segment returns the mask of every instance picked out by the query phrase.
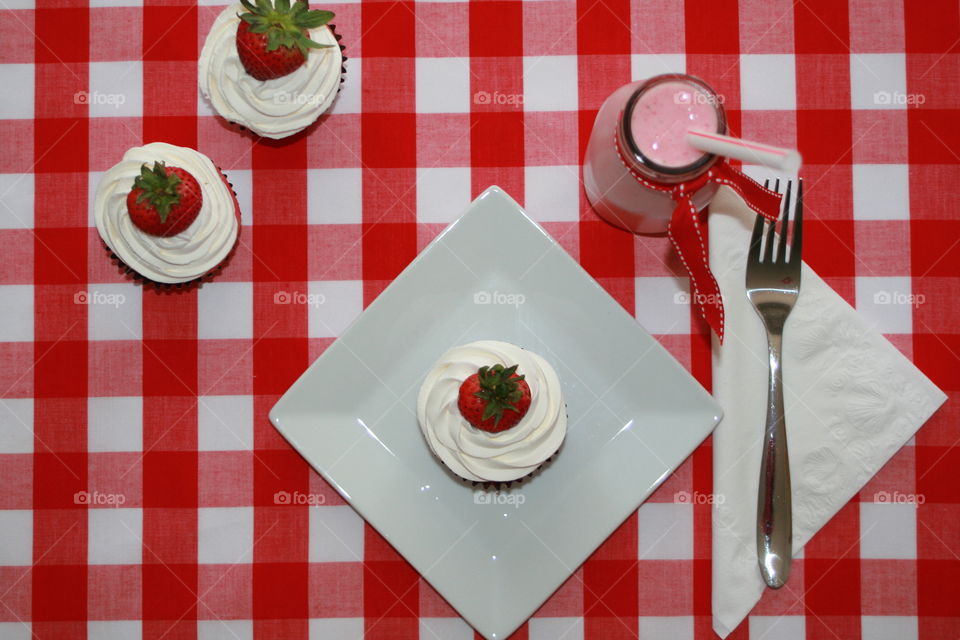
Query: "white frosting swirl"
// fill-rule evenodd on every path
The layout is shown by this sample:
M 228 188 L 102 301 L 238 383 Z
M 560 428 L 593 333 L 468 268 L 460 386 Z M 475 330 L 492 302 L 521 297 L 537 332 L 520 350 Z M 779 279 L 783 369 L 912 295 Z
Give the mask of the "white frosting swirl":
M 278 139 L 293 135 L 310 125 L 331 106 L 339 88 L 343 59 L 341 50 L 331 29 L 326 25 L 310 30 L 310 38 L 318 43 L 332 46 L 320 49 L 312 49 L 306 57 L 306 62 L 294 72 L 283 77 L 262 81 L 248 74 L 241 63 L 236 46 L 236 30 L 240 20 L 237 15 L 246 11 L 239 3 L 225 9 L 216 19 L 205 41 L 198 63 L 200 89 L 220 115 L 228 120 L 245 126 L 260 136 Z
M 481 482 L 505 482 L 522 477 L 533 471 L 558 449 L 566 435 L 567 417 L 558 377 L 553 368 L 540 356 L 511 344 L 498 341 L 478 341 L 451 349 L 442 355 L 427 375 L 420 389 L 417 405 L 417 415 L 421 429 L 431 449 L 452 471 L 466 479 Z M 531 392 L 531 403 L 528 411 L 516 426 L 498 433 L 488 433 L 469 424 L 458 411 L 458 400 L 460 384 L 481 367 L 496 364 L 507 366 L 518 365 L 518 373 L 523 374 Z
M 218 265 L 228 254 L 235 244 L 239 229 L 234 197 L 219 171 L 208 157 L 192 149 L 159 142 L 129 149 L 121 161 L 104 174 L 97 189 L 94 212 L 97 228 L 106 245 L 127 265 L 151 280 L 164 283 L 181 283 L 200 277 Z M 182 168 L 191 174 L 200 186 L 203 202 L 197 217 L 189 227 L 175 236 L 163 237 L 146 233 L 134 225 L 127 211 L 126 200 L 143 163 L 151 164 L 158 160 L 166 162 L 167 166 Z

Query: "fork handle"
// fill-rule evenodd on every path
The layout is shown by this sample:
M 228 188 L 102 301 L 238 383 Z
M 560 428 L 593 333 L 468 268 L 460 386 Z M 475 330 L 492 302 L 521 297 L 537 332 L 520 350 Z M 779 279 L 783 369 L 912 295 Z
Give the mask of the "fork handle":
M 760 570 L 766 585 L 775 589 L 783 586 L 789 577 L 792 559 L 792 511 L 791 488 L 785 420 L 781 368 L 782 329 L 774 328 L 768 331 L 769 373 L 768 400 L 761 466 L 757 510 L 757 551 Z

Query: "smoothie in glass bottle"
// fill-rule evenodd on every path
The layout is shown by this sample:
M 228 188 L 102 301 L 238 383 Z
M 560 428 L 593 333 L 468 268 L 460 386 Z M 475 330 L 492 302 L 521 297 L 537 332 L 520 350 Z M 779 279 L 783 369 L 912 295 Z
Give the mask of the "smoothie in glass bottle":
M 718 156 L 700 151 L 687 142 L 687 130 L 694 129 L 726 134 L 726 120 L 720 98 L 704 82 L 693 76 L 681 74 L 668 74 L 625 85 L 613 93 L 603 104 L 597 115 L 584 160 L 584 183 L 588 198 L 598 214 L 612 224 L 638 233 L 660 233 L 666 230 L 676 203 L 668 192 L 647 187 L 632 174 L 658 185 L 673 186 L 695 180 L 718 161 Z M 714 182 L 708 182 L 694 193 L 692 200 L 698 210 L 706 206 L 719 188 Z

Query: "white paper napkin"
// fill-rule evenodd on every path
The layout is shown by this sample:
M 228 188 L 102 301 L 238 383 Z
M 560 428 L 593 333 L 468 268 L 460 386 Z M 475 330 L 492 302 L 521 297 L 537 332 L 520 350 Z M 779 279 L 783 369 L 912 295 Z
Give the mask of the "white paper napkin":
M 947 397 L 804 263 L 800 297 L 786 324 L 783 343 L 783 375 L 793 497 L 793 541 L 795 554 L 859 490 L 943 403 Z M 726 317 L 725 341 L 721 347 L 714 338 L 714 394 L 726 413 L 713 438 L 715 508 L 713 515 L 713 628 L 723 638 L 736 628 L 759 600 L 765 587 L 758 569 L 755 545 L 756 506 L 767 393 L 768 364 L 763 324 L 744 294 L 746 255 L 755 216 L 729 189 L 723 188 L 714 200 L 709 218 L 710 265 L 723 294 Z

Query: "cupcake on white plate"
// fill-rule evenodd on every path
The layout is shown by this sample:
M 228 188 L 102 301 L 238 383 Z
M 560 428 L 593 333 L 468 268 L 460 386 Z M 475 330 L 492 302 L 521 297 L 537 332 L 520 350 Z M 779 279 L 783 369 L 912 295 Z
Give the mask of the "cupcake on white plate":
M 157 142 L 129 149 L 120 161 L 103 175 L 95 196 L 94 213 L 97 229 L 108 250 L 128 270 L 136 273 L 141 279 L 164 285 L 180 285 L 197 280 L 221 267 L 237 244 L 240 228 L 240 207 L 226 177 L 207 156 L 193 149 Z
M 216 19 L 205 41 L 198 63 L 200 90 L 218 113 L 227 120 L 247 128 L 260 136 L 277 139 L 295 134 L 309 126 L 331 107 L 345 75 L 343 48 L 339 43 L 340 37 L 329 22 L 334 16 L 333 12 L 309 9 L 306 0 L 260 0 L 255 4 L 247 0 L 223 10 Z
M 421 386 L 417 404 L 417 417 L 423 435 L 431 451 L 455 474 L 474 483 L 492 485 L 522 480 L 529 477 L 557 452 L 566 435 L 567 416 L 559 379 L 551 365 L 539 355 L 507 342 L 483 340 L 456 347 L 443 354 L 432 367 Z

